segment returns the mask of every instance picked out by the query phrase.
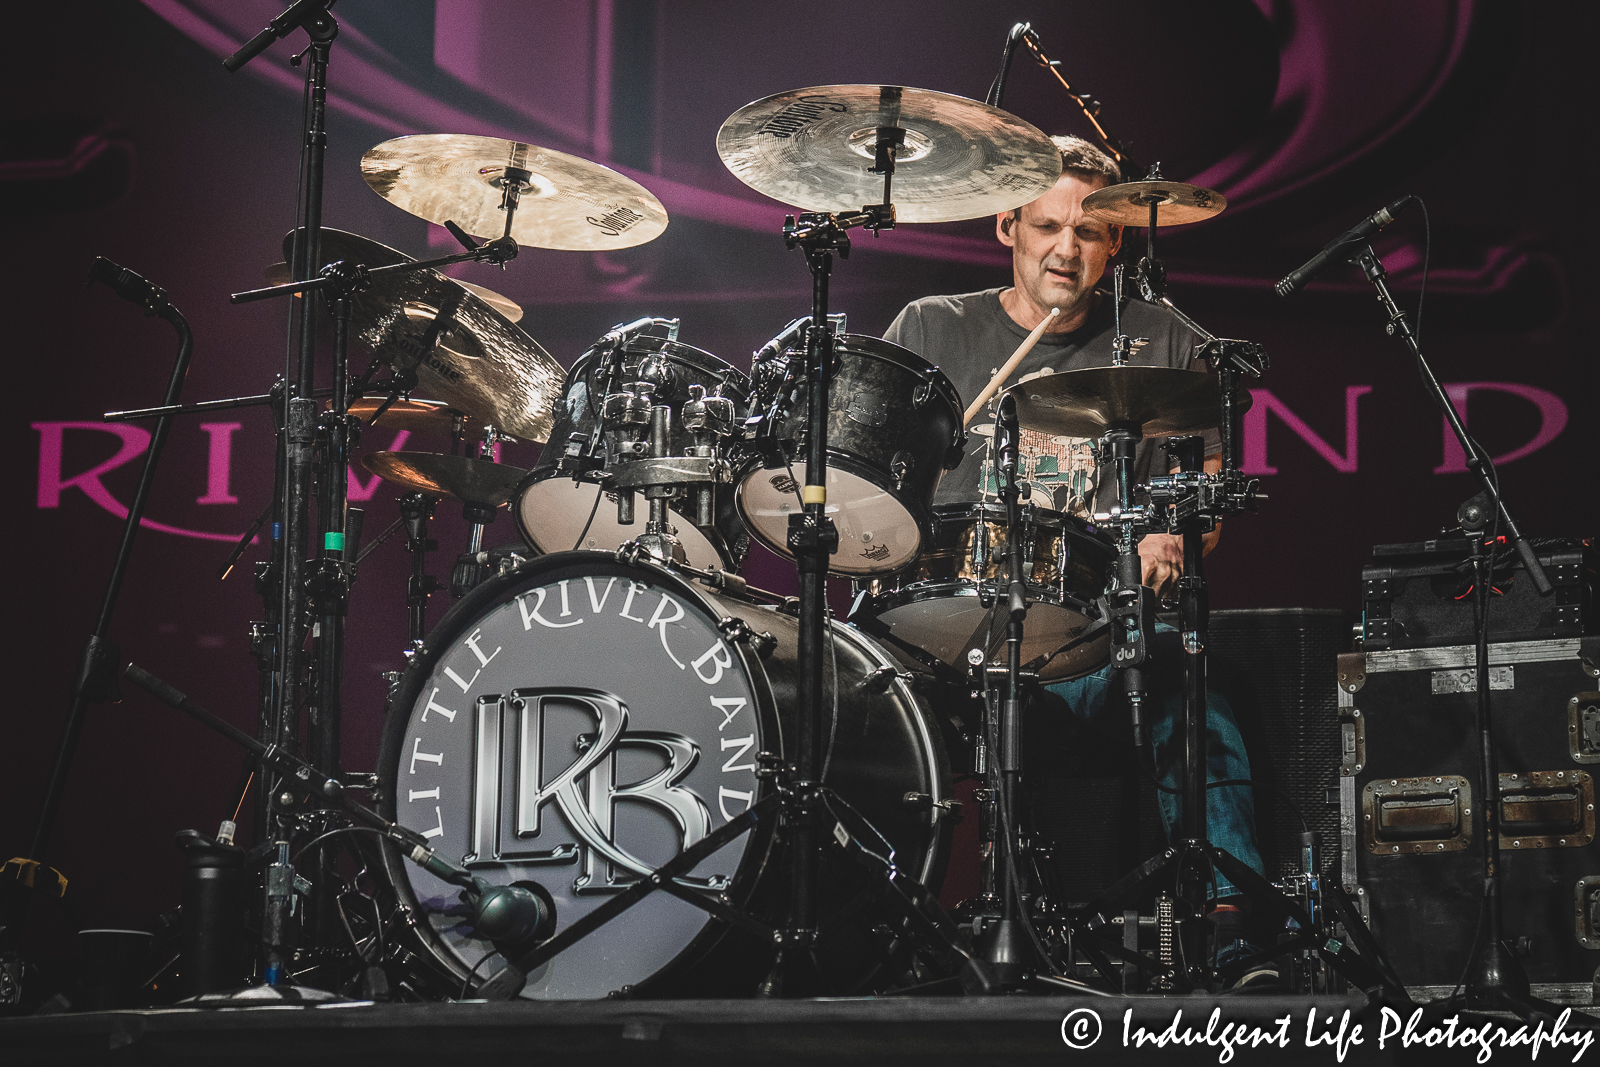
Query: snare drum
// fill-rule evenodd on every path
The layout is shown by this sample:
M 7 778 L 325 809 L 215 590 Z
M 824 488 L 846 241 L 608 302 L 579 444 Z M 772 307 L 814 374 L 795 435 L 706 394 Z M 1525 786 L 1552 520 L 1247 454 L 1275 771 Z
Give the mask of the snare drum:
M 634 334 L 617 347 L 596 344 L 574 366 L 565 383 L 548 444 L 518 491 L 513 513 L 526 541 L 543 553 L 583 550 L 610 550 L 644 533 L 648 504 L 640 498 L 632 524 L 620 523 L 617 493 L 600 482 L 617 460 L 615 437 L 604 424 L 605 399 L 641 380 L 653 385 L 652 402 L 672 408 L 672 429 L 667 449 L 669 456 L 690 456 L 703 445 L 684 421 L 684 405 L 691 400 L 691 387 L 699 386 L 706 396 L 731 400 L 735 427 L 745 419 L 750 385 L 744 374 L 712 354 L 661 336 Z M 732 484 L 719 481 L 711 485 L 713 520 L 706 528 L 695 525 L 693 502 L 680 497 L 670 502 L 676 535 L 691 566 L 737 570 L 749 543 L 734 509 Z M 710 447 L 720 453 L 727 445 L 719 441 Z
M 891 577 L 863 584 L 851 620 L 919 663 L 966 671 L 970 649 L 983 649 L 987 658 L 995 656 L 1005 643 L 1004 579 L 1010 535 L 1002 503 L 936 504 L 932 543 L 910 567 Z M 1021 510 L 1022 554 L 1029 606 L 1022 649 L 1022 664 L 1050 680 L 1078 677 L 1101 667 L 1108 658 L 1109 636 L 1101 600 L 1116 570 L 1116 546 L 1087 523 L 1055 511 L 1025 505 Z
M 960 463 L 964 438 L 959 397 L 949 379 L 936 367 L 910 351 L 873 336 L 843 334 L 835 338 L 836 368 L 830 382 L 827 440 L 826 510 L 839 530 L 839 549 L 829 558 L 829 572 L 846 575 L 889 573 L 907 565 L 918 555 L 931 517 L 930 507 L 942 472 Z M 762 418 L 755 434 L 756 453 L 738 475 L 737 507 L 751 533 L 772 550 L 787 557 L 788 518 L 799 511 L 808 410 L 802 383 L 787 373 L 788 356 L 764 365 L 751 413 Z M 793 457 L 793 474 L 780 457 Z

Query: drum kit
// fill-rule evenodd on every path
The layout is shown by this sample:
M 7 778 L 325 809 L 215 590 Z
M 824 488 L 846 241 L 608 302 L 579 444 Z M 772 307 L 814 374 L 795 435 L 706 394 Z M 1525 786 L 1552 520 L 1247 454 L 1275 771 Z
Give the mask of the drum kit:
M 334 319 L 334 389 L 319 413 L 308 368 L 271 394 L 283 428 L 273 560 L 262 568 L 269 617 L 259 738 L 229 733 L 259 761 L 264 980 L 368 988 L 375 965 L 420 996 L 571 998 L 692 992 L 790 994 L 1085 987 L 1067 975 L 1074 959 L 1122 954 L 1172 989 L 1218 981 L 1204 961 L 1205 803 L 1186 802 L 1176 937 L 1186 951 L 1157 958 L 1103 935 L 1114 897 L 1068 917 L 1033 876 L 1018 824 L 1022 710 L 1030 686 L 1120 666 L 1137 716 L 1154 605 L 1140 581 L 1137 540 L 1149 532 L 1183 533 L 1187 558 L 1180 628 L 1194 653 L 1206 638 L 1198 537 L 1224 513 L 1253 507 L 1260 494 L 1238 471 L 1236 381 L 1265 367 L 1259 347 L 1200 333 L 1214 374 L 1126 365 L 1127 337 L 1114 365 L 1009 384 L 997 374 L 990 458 L 1001 479 L 998 501 L 935 506 L 939 477 L 963 459 L 971 416 L 947 376 L 914 351 L 845 329 L 828 307 L 828 275 L 851 248 L 848 230 L 975 218 L 1019 208 L 1055 186 L 1059 152 L 1042 132 L 994 105 L 907 86 L 831 85 L 780 93 L 739 108 L 717 132 L 717 152 L 741 182 L 801 212 L 782 231 L 812 271 L 812 308 L 756 353 L 748 373 L 679 339 L 678 319 L 647 317 L 608 330 L 566 371 L 524 330 L 516 303 L 437 269 L 464 260 L 505 264 L 520 246 L 597 252 L 639 245 L 664 232 L 667 212 L 643 186 L 597 163 L 527 143 L 460 134 L 396 137 L 361 157 L 363 180 L 396 207 L 449 228 L 465 251 L 424 262 L 309 217 L 284 239 L 285 261 L 235 302 L 320 292 Z M 392 679 L 376 777 L 342 773 L 337 746 L 344 605 L 356 560 L 402 527 L 411 556 L 409 667 Z M 1091 522 L 1021 501 L 1018 428 L 1090 438 L 1118 478 L 1118 505 Z M 1084 210 L 1109 222 L 1150 227 L 1138 279 L 1146 299 L 1163 302 L 1154 229 L 1216 215 L 1222 196 L 1153 175 L 1090 195 Z M 345 467 L 360 422 L 449 439 L 449 451 L 370 453 L 363 465 L 402 492 L 399 521 L 363 550 L 344 497 Z M 934 900 L 960 804 L 952 795 L 952 759 L 981 777 L 982 895 L 952 919 Z M 451 577 L 458 603 L 427 631 L 429 517 L 441 500 L 459 503 L 472 531 Z M 751 538 L 796 563 L 800 597 L 773 597 L 737 577 Z M 1204 655 L 1189 656 L 1187 677 L 1187 786 L 1204 789 Z M 376 874 L 389 914 L 353 925 L 338 890 L 349 855 Z M 1128 471 L 1142 437 L 1172 437 L 1178 473 L 1135 486 Z M 822 594 L 826 575 L 856 583 L 850 622 L 832 620 Z M 1225 447 L 1221 474 L 1201 472 L 1194 434 L 1220 425 Z M 485 552 L 484 532 L 503 506 L 513 515 L 521 543 Z M 345 861 L 326 837 L 346 821 L 379 829 L 380 847 L 355 834 Z M 130 679 L 205 722 L 207 713 L 135 667 Z M 531 470 L 496 461 L 504 441 L 544 444 Z M 345 347 L 352 332 L 375 356 L 363 374 L 349 372 Z M 1323 924 L 1287 899 L 1276 910 L 1299 921 L 1308 944 Z M 1249 892 L 1275 890 L 1234 860 L 1226 873 Z M 314 705 L 314 738 L 296 737 L 302 698 Z M 322 534 L 294 543 L 314 500 Z M 297 301 L 309 351 L 314 299 Z M 310 839 L 303 889 L 291 857 Z M 313 79 L 328 57 L 313 31 Z M 370 785 L 373 808 L 347 797 Z

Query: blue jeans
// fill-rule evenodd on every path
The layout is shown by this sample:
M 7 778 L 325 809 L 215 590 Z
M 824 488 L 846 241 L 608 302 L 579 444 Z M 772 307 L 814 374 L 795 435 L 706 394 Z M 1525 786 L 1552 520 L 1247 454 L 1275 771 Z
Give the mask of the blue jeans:
M 1163 784 L 1175 789 L 1182 772 L 1183 740 L 1176 731 L 1182 714 L 1182 651 L 1177 632 L 1169 625 L 1158 623 L 1151 641 L 1151 661 L 1145 672 L 1150 691 L 1145 703 L 1157 768 Z M 1081 679 L 1048 685 L 1044 688 L 1064 700 L 1073 716 L 1097 735 L 1130 737 L 1120 672 L 1109 665 Z M 1210 841 L 1260 874 L 1264 871 L 1256 840 L 1252 788 L 1240 785 L 1207 789 L 1207 835 Z M 1250 779 L 1249 762 L 1233 710 L 1222 694 L 1207 688 L 1207 781 Z M 1172 842 L 1181 831 L 1182 797 L 1159 791 L 1158 803 L 1167 839 Z M 1216 898 L 1235 895 L 1238 891 L 1219 870 L 1216 874 Z

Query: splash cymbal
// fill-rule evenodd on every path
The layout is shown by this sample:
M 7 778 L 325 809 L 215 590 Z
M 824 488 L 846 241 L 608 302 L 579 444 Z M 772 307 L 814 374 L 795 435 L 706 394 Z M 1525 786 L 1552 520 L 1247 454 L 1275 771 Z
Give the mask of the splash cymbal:
M 1097 190 L 1084 198 L 1082 206 L 1084 213 L 1107 223 L 1131 226 L 1149 226 L 1151 203 L 1156 204 L 1158 225 L 1165 226 L 1198 222 L 1221 213 L 1227 206 L 1227 199 L 1218 192 L 1188 183 L 1159 180 L 1148 180 L 1113 185 Z
M 438 401 L 417 399 L 397 400 L 388 406 L 374 423 L 373 417 L 385 403 L 387 397 L 365 397 L 350 403 L 348 411 L 363 423 L 387 430 L 434 434 L 442 436 L 459 436 L 465 439 L 479 438 L 483 432 L 483 422 Z
M 513 436 L 528 441 L 544 441 L 553 425 L 553 407 L 565 380 L 565 371 L 536 341 L 479 296 L 435 270 L 377 275 L 367 288 L 351 297 L 353 330 L 360 340 L 398 371 L 414 370 L 419 390 Z M 341 261 L 373 267 L 410 262 L 411 257 L 359 235 L 324 227 L 320 258 L 326 263 Z M 455 300 L 459 300 L 452 327 L 439 331 L 434 345 L 426 347 L 431 325 L 442 307 Z M 294 238 L 293 230 L 284 239 L 285 257 L 290 257 Z
M 500 206 L 507 167 L 525 169 L 530 175 L 516 210 L 511 235 L 518 245 L 551 249 L 590 251 L 620 249 L 646 243 L 663 233 L 669 220 L 659 200 L 641 185 L 601 164 L 536 145 L 481 136 L 439 134 L 406 136 L 384 142 L 368 150 L 361 159 L 362 175 L 372 189 L 401 209 L 440 225 L 451 220 L 470 234 L 487 239 L 500 238 L 505 230 L 505 215 Z
M 368 454 L 361 460 L 367 470 L 403 488 L 439 496 L 447 496 L 470 505 L 500 507 L 509 501 L 528 472 L 521 468 L 484 459 L 422 452 L 385 451 Z
M 1043 132 L 1010 113 L 974 100 L 923 89 L 873 85 L 831 85 L 794 90 L 751 102 L 729 116 L 717 133 L 717 151 L 728 169 L 745 184 L 782 203 L 812 212 L 852 212 L 882 199 L 883 175 L 871 173 L 880 125 L 905 129 L 904 144 L 897 152 L 891 193 L 898 222 L 944 222 L 975 218 L 1020 207 L 1052 189 L 1061 173 L 1059 152 Z

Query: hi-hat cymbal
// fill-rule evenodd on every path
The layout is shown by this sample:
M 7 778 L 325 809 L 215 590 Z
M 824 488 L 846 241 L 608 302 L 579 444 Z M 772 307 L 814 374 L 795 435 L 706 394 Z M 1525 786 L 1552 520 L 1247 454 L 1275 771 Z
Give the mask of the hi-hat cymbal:
M 519 322 L 524 313 L 522 307 L 514 301 L 487 288 L 462 279 L 451 278 L 450 280 L 478 296 L 512 323 Z M 292 280 L 289 265 L 285 262 L 279 262 L 267 266 L 265 273 L 267 281 L 272 285 L 284 284 Z
M 897 152 L 891 192 L 898 222 L 942 222 L 969 219 L 1018 208 L 1053 188 L 1061 173 L 1059 152 L 1043 132 L 1006 111 L 970 99 L 922 89 L 872 85 L 835 85 L 793 90 L 747 104 L 727 119 L 717 133 L 717 151 L 728 169 L 743 182 L 771 198 L 806 211 L 851 212 L 882 200 L 883 175 L 870 173 L 880 125 L 905 129 L 905 143 Z
M 387 397 L 365 397 L 350 403 L 348 412 L 364 423 L 388 430 L 476 438 L 483 434 L 483 422 L 438 401 L 414 399 L 397 400 L 382 411 L 376 422 L 372 422 L 373 417 L 386 402 Z
M 1146 437 L 1171 436 L 1198 432 L 1220 425 L 1219 396 L 1216 378 L 1208 373 L 1165 367 L 1137 366 L 1110 366 L 1071 370 L 1030 379 L 1005 390 L 1016 398 L 1020 426 L 1049 434 L 1085 438 L 1099 438 L 1114 423 L 1138 425 Z
M 1227 199 L 1218 192 L 1188 183 L 1158 180 L 1123 183 L 1102 188 L 1084 198 L 1082 208 L 1085 214 L 1108 223 L 1132 226 L 1149 226 L 1150 204 L 1156 204 L 1158 225 L 1165 226 L 1198 222 L 1221 213 L 1227 206 Z
M 515 493 L 518 485 L 528 472 L 516 466 L 468 457 L 405 451 L 386 451 L 365 455 L 361 461 L 367 470 L 403 488 L 441 496 L 448 496 L 470 505 L 498 507 L 507 503 Z
M 660 235 L 668 225 L 667 213 L 658 199 L 638 183 L 606 167 L 583 158 L 526 143 L 472 135 L 439 134 L 404 136 L 370 148 L 361 159 L 362 176 L 377 193 L 406 211 L 438 224 L 453 221 L 470 234 L 491 240 L 503 236 L 506 216 L 501 209 L 505 168 L 509 166 L 530 171 L 529 188 L 522 191 L 510 234 L 518 245 L 563 250 L 613 250 L 643 244 Z
M 435 270 L 376 275 L 367 288 L 351 297 L 353 326 L 357 336 L 398 371 L 415 370 L 420 390 L 513 436 L 530 441 L 544 441 L 553 425 L 553 406 L 565 381 L 565 371 L 536 341 L 480 297 Z M 407 255 L 355 234 L 323 228 L 320 258 L 326 263 L 338 261 L 375 267 L 412 261 Z M 433 347 L 423 350 L 432 322 L 447 301 L 460 297 L 452 328 L 441 331 Z M 285 257 L 290 257 L 294 236 L 293 230 L 284 239 Z

